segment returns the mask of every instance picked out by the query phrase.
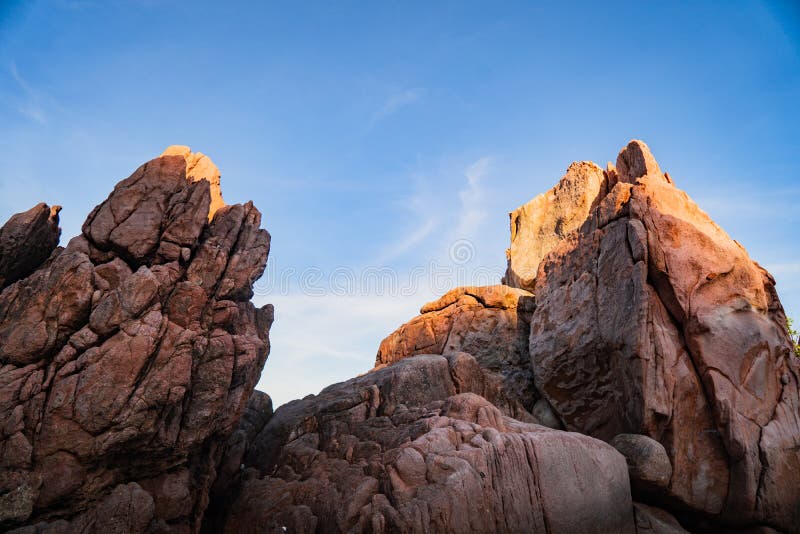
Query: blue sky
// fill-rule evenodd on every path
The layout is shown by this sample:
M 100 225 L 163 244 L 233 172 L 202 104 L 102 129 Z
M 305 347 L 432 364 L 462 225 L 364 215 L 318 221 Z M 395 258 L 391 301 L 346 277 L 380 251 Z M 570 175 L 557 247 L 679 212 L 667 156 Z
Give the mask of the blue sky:
M 380 339 L 418 312 L 420 304 L 463 282 L 494 282 L 503 270 L 508 239 L 507 212 L 552 186 L 573 160 L 611 161 L 630 138 L 643 138 L 675 181 L 776 277 L 786 311 L 800 319 L 800 170 L 800 9 L 791 2 L 446 2 L 181 2 L 165 0 L 62 0 L 21 2 L 0 0 L 0 220 L 42 201 L 62 205 L 63 242 L 77 233 L 87 212 L 106 197 L 115 183 L 171 144 L 185 144 L 210 155 L 222 172 L 223 196 L 228 203 L 255 200 L 274 239 L 268 271 L 257 287 L 256 303 L 276 303 L 273 350 L 259 385 L 280 404 L 370 369 Z M 359 283 L 364 271 L 397 280 L 395 287 Z M 452 255 L 461 246 L 467 257 Z

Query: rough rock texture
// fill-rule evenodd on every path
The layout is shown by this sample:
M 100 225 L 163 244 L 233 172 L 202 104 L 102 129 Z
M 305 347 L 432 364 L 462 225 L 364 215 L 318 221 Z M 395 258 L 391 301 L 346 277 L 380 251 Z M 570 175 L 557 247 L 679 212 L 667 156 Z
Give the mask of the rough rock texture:
M 263 271 L 269 250 L 270 235 L 260 228 L 260 213 L 250 204 L 219 207 L 209 223 L 213 187 L 203 177 L 220 175 L 207 158 L 168 148 L 167 154 L 142 165 L 87 217 L 82 233 L 63 248 L 56 249 L 38 269 L 0 292 L 0 529 L 39 524 L 22 531 L 40 530 L 94 532 L 196 531 L 199 527 L 218 460 L 249 399 L 269 350 L 268 332 L 273 316 L 271 305 L 257 310 L 250 301 L 253 283 Z M 58 223 L 54 213 L 46 222 L 30 222 L 28 239 L 43 238 L 49 248 Z
M 667 451 L 674 472 L 662 501 L 714 521 L 740 526 L 762 522 L 784 531 L 798 532 L 800 523 L 800 427 L 797 359 L 792 356 L 784 315 L 771 276 L 662 173 L 644 142 L 633 141 L 619 154 L 616 171 L 610 167 L 607 177 L 609 191 L 580 229 L 563 238 L 541 262 L 535 282 L 536 308 L 531 320 L 530 352 L 537 390 L 547 399 L 568 429 L 608 440 L 621 433 L 644 434 L 660 442 Z
M 549 429 L 511 419 L 478 394 L 484 373 L 472 357 L 462 355 L 418 355 L 324 390 L 319 395 L 292 402 L 278 409 L 258 436 L 246 459 L 239 491 L 223 522 L 225 532 L 522 532 L 601 533 L 636 532 L 624 457 L 611 447 L 588 436 Z
M 43 263 L 57 246 L 60 235 L 59 220 L 58 213 L 62 207 L 58 206 L 49 207 L 47 204 L 41 203 L 27 211 L 13 215 L 9 220 L 0 230 L 0 290 L 19 279 L 28 275 Z
M 506 252 L 508 263 L 507 271 L 502 283 L 514 287 L 523 288 L 529 291 L 534 291 L 534 282 L 540 262 L 564 237 L 584 223 L 600 198 L 605 195 L 607 184 L 603 170 L 592 162 L 575 162 L 569 168 L 557 185 L 510 213 L 511 245 Z
M 485 287 L 463 287 L 452 290 L 436 301 L 426 304 L 421 308 L 420 315 L 402 326 L 381 342 L 376 358 L 376 366 L 392 363 L 416 354 L 445 354 L 464 352 L 471 354 L 490 374 L 497 386 L 497 393 L 487 397 L 503 407 L 506 403 L 500 398 L 501 394 L 506 396 L 511 405 L 510 416 L 525 419 L 538 399 L 534 389 L 528 349 L 529 321 L 534 308 L 534 296 L 524 290 L 498 285 Z

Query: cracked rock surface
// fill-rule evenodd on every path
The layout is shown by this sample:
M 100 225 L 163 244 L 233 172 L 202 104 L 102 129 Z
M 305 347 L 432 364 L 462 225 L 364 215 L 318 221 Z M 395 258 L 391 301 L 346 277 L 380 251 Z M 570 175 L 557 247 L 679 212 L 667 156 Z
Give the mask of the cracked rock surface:
M 0 529 L 20 528 L 20 532 L 104 532 L 197 531 L 226 438 L 235 430 L 268 354 L 272 307 L 257 308 L 250 302 L 253 282 L 262 274 L 269 250 L 270 235 L 260 228 L 261 215 L 252 204 L 224 206 L 219 193 L 219 173 L 211 160 L 184 147 L 170 147 L 164 155 L 141 166 L 88 215 L 81 234 L 57 249 L 57 216 L 45 204 L 14 218 L 0 231 L 1 274 L 23 271 L 7 268 L 8 235 L 22 235 L 40 250 L 49 249 L 44 261 L 38 253 L 25 260 L 27 272 L 0 292 Z
M 798 362 L 791 352 L 785 316 L 776 292 L 774 279 L 662 172 L 645 143 L 633 141 L 619 153 L 616 167 L 607 171 L 608 191 L 580 228 L 563 238 L 540 263 L 535 282 L 536 308 L 531 318 L 530 353 L 537 391 L 546 398 L 568 429 L 608 440 L 621 433 L 645 435 L 663 444 L 672 465 L 672 477 L 659 498 L 678 509 L 733 526 L 763 523 L 783 531 L 797 532 L 800 524 L 800 407 Z
M 585 435 L 554 430 L 508 417 L 481 395 L 485 381 L 481 367 L 471 356 L 462 353 L 447 355 L 417 355 L 323 390 L 319 395 L 292 402 L 279 408 L 255 439 L 255 444 L 246 457 L 237 493 L 215 532 L 450 532 L 487 532 L 634 533 L 635 526 L 625 458 L 609 445 Z
M 534 388 L 528 345 L 531 315 L 534 309 L 533 295 L 527 291 L 502 285 L 461 287 L 454 289 L 435 301 L 426 304 L 420 309 L 421 314 L 400 327 L 381 342 L 376 358 L 376 366 L 386 365 L 417 354 L 447 354 L 466 352 L 473 356 L 484 369 L 495 390 L 486 394 L 487 398 L 499 406 L 508 407 L 509 414 L 519 419 L 540 422 L 530 417 L 537 398 Z

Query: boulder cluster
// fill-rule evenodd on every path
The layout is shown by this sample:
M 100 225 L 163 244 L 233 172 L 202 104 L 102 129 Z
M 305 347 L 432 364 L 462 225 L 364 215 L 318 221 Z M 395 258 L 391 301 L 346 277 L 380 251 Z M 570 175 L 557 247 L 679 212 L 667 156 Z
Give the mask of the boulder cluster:
M 401 532 L 525 532 L 564 533 L 800 532 L 800 371 L 773 278 L 674 184 L 642 141 L 631 141 L 605 170 L 590 162 L 573 163 L 555 187 L 512 212 L 508 269 L 501 285 L 459 288 L 422 307 L 421 312 L 382 341 L 372 371 L 273 410 L 268 395 L 252 390 L 268 354 L 272 307 L 254 308 L 251 289 L 268 259 L 269 239 L 252 204 L 224 206 L 218 172 L 207 157 L 176 146 L 140 168 L 90 214 L 80 235 L 59 249 L 58 209 L 41 205 L 13 217 L 0 231 L 0 526 L 19 533 L 68 532 Z

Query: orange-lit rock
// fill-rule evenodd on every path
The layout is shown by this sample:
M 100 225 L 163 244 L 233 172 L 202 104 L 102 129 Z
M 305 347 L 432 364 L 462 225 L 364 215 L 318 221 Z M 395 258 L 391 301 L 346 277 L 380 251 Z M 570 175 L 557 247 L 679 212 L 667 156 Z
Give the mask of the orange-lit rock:
M 564 237 L 584 223 L 600 198 L 605 195 L 607 184 L 603 170 L 592 162 L 574 162 L 568 169 L 566 173 L 552 189 L 538 196 L 510 213 L 511 244 L 507 252 L 508 267 L 503 282 L 507 285 L 533 291 L 539 263 Z
M 205 180 L 209 182 L 211 199 L 208 216 L 209 222 L 218 210 L 226 205 L 222 197 L 220 179 L 221 175 L 217 167 L 208 156 L 199 152 L 193 153 L 188 146 L 178 145 L 172 145 L 163 152 L 162 156 L 176 155 L 184 157 L 186 168 L 186 178 L 193 181 Z

